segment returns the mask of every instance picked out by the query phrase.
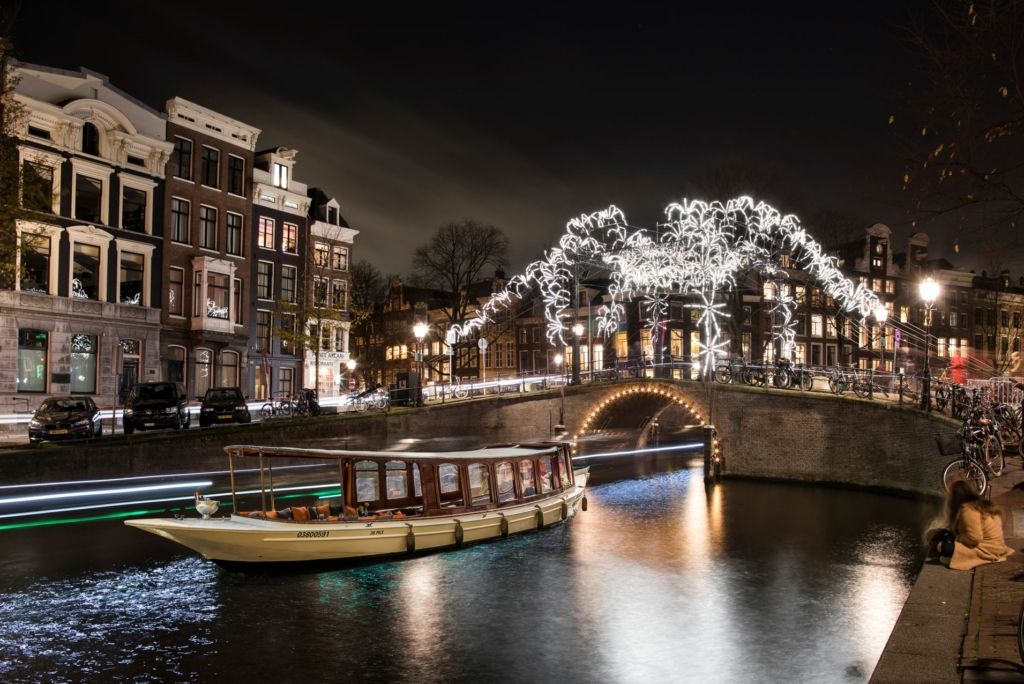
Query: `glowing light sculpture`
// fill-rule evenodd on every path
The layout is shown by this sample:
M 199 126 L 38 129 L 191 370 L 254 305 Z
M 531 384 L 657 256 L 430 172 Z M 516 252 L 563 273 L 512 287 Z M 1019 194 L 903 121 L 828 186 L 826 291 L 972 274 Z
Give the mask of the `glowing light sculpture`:
M 623 212 L 613 205 L 604 210 L 571 219 L 557 245 L 515 277 L 479 309 L 475 317 L 451 328 L 463 338 L 492 320 L 493 315 L 537 287 L 544 303 L 547 337 L 554 346 L 565 346 L 565 335 L 575 317 L 576 293 L 582 276 L 599 270 L 608 274 L 607 301 L 597 313 L 597 330 L 604 337 L 615 332 L 625 312 L 624 301 L 642 301 L 649 312 L 652 343 L 657 347 L 671 295 L 689 295 L 695 300 L 686 306 L 700 310 L 698 323 L 702 336 L 698 367 L 705 378 L 713 372 L 716 358 L 728 349 L 731 341 L 722 337 L 726 293 L 735 289 L 737 273 L 753 270 L 772 280 L 787 276 L 779 263 L 781 253 L 788 250 L 797 265 L 820 283 L 823 291 L 846 311 L 867 318 L 881 303 L 871 290 L 848 280 L 839 269 L 836 259 L 825 254 L 821 246 L 806 232 L 795 215 L 783 215 L 769 204 L 744 196 L 721 203 L 687 200 L 665 207 L 666 221 L 654 230 L 629 227 Z M 795 299 L 777 289 L 771 309 L 778 324 L 773 326 L 772 339 L 783 357 L 790 358 L 795 345 Z

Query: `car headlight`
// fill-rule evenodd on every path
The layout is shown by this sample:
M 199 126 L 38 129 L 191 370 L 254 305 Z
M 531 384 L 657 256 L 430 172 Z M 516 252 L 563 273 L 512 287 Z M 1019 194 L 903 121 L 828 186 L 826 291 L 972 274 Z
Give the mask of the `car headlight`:
M 236 412 L 237 411 L 246 411 L 248 406 L 244 405 L 240 405 L 235 407 Z
M 38 428 L 42 427 L 42 424 L 36 419 L 34 418 L 29 421 L 29 426 L 34 428 Z
M 90 425 L 90 419 L 86 418 L 82 418 L 73 422 L 72 425 L 75 427 L 79 427 L 86 426 Z
M 133 415 L 133 409 L 129 408 L 125 408 L 123 411 L 123 415 L 127 417 L 129 417 Z
M 173 414 L 177 412 L 178 411 L 177 407 L 167 407 L 164 412 L 167 414 Z

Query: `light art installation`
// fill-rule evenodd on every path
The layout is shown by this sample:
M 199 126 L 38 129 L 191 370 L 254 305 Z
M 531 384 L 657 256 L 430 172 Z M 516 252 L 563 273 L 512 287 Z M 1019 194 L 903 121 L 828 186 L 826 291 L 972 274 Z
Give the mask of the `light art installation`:
M 701 331 L 700 368 L 703 377 L 710 377 L 717 357 L 727 352 L 731 342 L 723 337 L 722 321 L 727 316 L 725 294 L 735 289 L 738 275 L 747 271 L 757 271 L 774 284 L 772 337 L 782 358 L 790 358 L 794 348 L 796 300 L 776 284 L 788 278 L 781 259 L 787 253 L 795 266 L 810 274 L 843 311 L 866 319 L 881 303 L 871 290 L 844 277 L 835 258 L 827 255 L 794 215 L 784 215 L 770 205 L 745 196 L 724 202 L 691 200 L 670 204 L 665 210 L 666 221 L 652 229 L 630 227 L 622 211 L 615 207 L 570 219 L 557 247 L 547 250 L 544 259 L 531 263 L 522 274 L 516 275 L 466 322 L 452 328 L 461 339 L 472 335 L 502 310 L 537 287 L 544 302 L 547 336 L 552 345 L 562 345 L 575 317 L 574 295 L 581 281 L 599 274 L 609 280 L 605 305 L 598 312 L 598 331 L 606 337 L 616 331 L 625 313 L 624 301 L 640 301 L 648 314 L 653 340 L 666 316 L 668 297 L 681 294 L 692 298 L 688 306 L 700 311 L 698 324 Z

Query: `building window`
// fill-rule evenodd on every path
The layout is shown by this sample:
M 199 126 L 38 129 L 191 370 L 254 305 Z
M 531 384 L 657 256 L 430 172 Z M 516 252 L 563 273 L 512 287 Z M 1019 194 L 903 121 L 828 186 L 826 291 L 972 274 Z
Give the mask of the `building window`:
M 291 396 L 294 392 L 294 369 L 290 368 L 280 368 L 279 375 L 279 391 L 286 396 Z
M 81 299 L 98 299 L 99 283 L 102 276 L 99 269 L 100 261 L 100 246 L 75 242 L 74 244 L 72 289 L 71 297 Z
M 235 195 L 241 196 L 245 196 L 244 182 L 245 172 L 245 162 L 243 158 L 228 154 L 228 192 Z
M 258 247 L 266 249 L 274 250 L 274 220 L 266 217 L 260 217 L 258 229 Z
M 99 156 L 99 132 L 96 126 L 90 122 L 86 122 L 83 126 L 82 131 L 82 153 Z
M 19 329 L 17 392 L 46 392 L 47 365 L 48 332 L 30 329 Z
M 226 223 L 227 241 L 226 250 L 229 255 L 242 256 L 243 224 L 243 219 L 242 215 L 230 212 L 226 212 Z
M 820 337 L 823 335 L 823 317 L 819 314 L 813 314 L 811 317 L 811 336 Z
M 212 188 L 219 188 L 219 150 L 207 146 L 203 146 L 201 161 L 201 181 L 203 185 Z
M 92 394 L 96 392 L 96 336 L 85 334 L 76 333 L 71 335 L 71 381 L 70 392 L 75 393 L 85 393 Z
M 183 293 L 184 269 L 176 267 L 170 267 L 169 273 L 168 304 L 168 310 L 171 315 L 183 315 Z
M 81 220 L 93 223 L 101 223 L 101 213 L 103 184 L 101 180 L 82 175 L 76 173 L 75 206 L 75 218 Z
M 188 180 L 192 180 L 192 141 L 188 139 L 176 136 L 173 150 L 171 158 L 171 169 L 173 175 L 181 179 Z
M 286 302 L 293 303 L 296 301 L 296 267 L 292 266 L 282 266 L 281 281 L 281 299 Z
M 314 250 L 314 265 L 318 267 L 327 267 L 330 252 L 330 248 L 328 244 L 321 242 L 316 242 Z
M 142 305 L 143 289 L 145 273 L 145 255 L 128 252 L 120 252 L 120 273 L 119 296 L 118 300 L 121 304 Z
M 293 341 L 295 326 L 295 316 L 290 314 L 285 314 L 281 316 L 281 338 L 280 345 L 282 354 L 292 355 L 294 352 L 294 346 Z
M 288 223 L 282 223 L 282 251 L 289 253 L 297 253 L 297 234 L 298 228 L 296 224 Z
M 198 347 L 194 352 L 194 368 L 193 373 L 195 385 L 194 390 L 197 396 L 201 397 L 204 396 L 211 386 L 212 367 L 212 351 Z
M 238 386 L 238 353 L 230 351 L 222 351 L 219 366 L 219 386 L 224 387 L 234 387 Z
M 348 249 L 344 247 L 334 246 L 332 253 L 332 269 L 344 271 L 348 269 Z
M 332 301 L 333 307 L 339 310 L 345 310 L 347 307 L 347 281 L 343 280 L 334 280 L 332 283 Z
M 314 277 L 314 306 L 319 307 L 326 307 L 328 303 L 327 299 L 328 295 L 328 281 L 317 277 Z
M 22 193 L 23 205 L 26 209 L 49 213 L 53 211 L 53 188 L 54 168 L 25 160 L 23 165 L 22 180 Z
M 956 311 L 951 311 L 949 314 L 949 327 L 958 327 L 958 315 Z
M 241 325 L 244 323 L 242 302 L 244 301 L 242 291 L 243 293 L 243 285 L 241 279 L 236 278 L 233 282 L 234 286 L 234 323 L 237 325 Z
M 277 187 L 287 189 L 288 187 L 288 173 L 289 169 L 286 165 L 278 163 L 273 163 L 273 185 Z
M 272 295 L 273 263 L 259 260 L 257 268 L 257 296 L 261 299 L 271 299 Z
M 207 317 L 222 320 L 230 320 L 230 283 L 227 275 L 207 271 L 207 304 L 206 311 Z
M 256 316 L 256 337 L 257 351 L 270 353 L 271 328 L 271 312 L 263 310 L 258 310 Z
M 199 220 L 200 224 L 199 247 L 208 249 L 217 250 L 217 209 L 203 205 L 201 205 Z
M 185 244 L 190 244 L 190 202 L 181 198 L 172 197 L 171 202 L 171 237 L 172 241 Z
M 126 230 L 144 233 L 146 232 L 146 220 L 147 192 L 131 187 L 123 187 L 122 192 L 122 214 L 121 227 Z
M 327 207 L 327 223 L 334 225 L 338 225 L 338 210 L 334 207 Z
M 20 255 L 22 271 L 20 285 L 20 290 L 26 292 L 49 293 L 51 240 L 48 236 L 29 234 L 23 231 L 21 235 L 21 244 Z

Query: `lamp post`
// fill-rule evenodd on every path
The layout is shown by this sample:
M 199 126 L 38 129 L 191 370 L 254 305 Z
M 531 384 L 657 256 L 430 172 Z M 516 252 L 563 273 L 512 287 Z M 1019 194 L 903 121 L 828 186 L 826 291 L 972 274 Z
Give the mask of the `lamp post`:
M 355 378 L 354 374 L 357 364 L 354 360 L 350 358 L 346 363 L 346 367 L 348 371 L 349 377 L 349 389 L 356 389 L 353 387 Z
M 884 328 L 888 314 L 888 310 L 885 306 L 881 304 L 873 310 L 873 315 L 879 326 L 879 338 L 880 356 L 884 370 L 885 349 L 884 348 Z M 873 368 L 869 372 L 869 398 L 873 400 L 873 389 L 874 385 Z
M 580 339 L 584 331 L 583 325 L 577 322 L 572 329 L 573 334 L 572 343 L 572 367 L 571 384 L 576 385 L 580 384 Z
M 925 326 L 925 357 L 924 376 L 921 397 L 921 408 L 926 411 L 931 411 L 931 382 L 930 359 L 930 333 L 932 313 L 940 291 L 939 283 L 929 276 L 919 284 L 919 294 L 925 306 L 926 313 Z
M 428 325 L 422 321 L 416 323 L 413 327 L 413 333 L 417 343 L 416 359 L 417 369 L 417 385 L 415 389 L 416 393 L 413 406 L 422 406 L 422 393 L 423 355 L 423 340 L 428 331 Z
M 561 434 L 565 432 L 564 417 L 564 390 L 565 384 L 563 375 L 563 381 L 560 385 L 560 405 L 559 420 L 554 429 L 556 433 Z M 564 359 L 562 354 L 557 354 L 552 358 L 561 375 L 561 369 Z
M 458 340 L 458 334 L 454 328 L 449 328 L 446 334 L 446 343 L 448 348 L 449 362 L 448 370 L 449 374 L 449 395 L 454 391 L 454 347 Z

